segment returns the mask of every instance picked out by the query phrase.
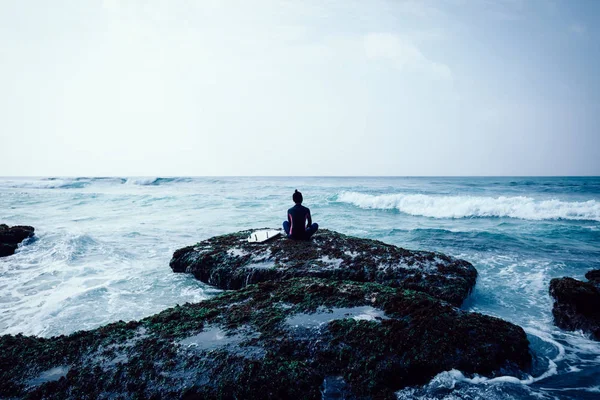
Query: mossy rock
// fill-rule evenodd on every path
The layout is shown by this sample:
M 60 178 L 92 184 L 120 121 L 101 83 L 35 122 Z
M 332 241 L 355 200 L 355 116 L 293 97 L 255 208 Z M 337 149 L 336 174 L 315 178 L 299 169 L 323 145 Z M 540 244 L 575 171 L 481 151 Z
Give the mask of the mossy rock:
M 309 241 L 294 241 L 281 236 L 262 243 L 250 243 L 246 240 L 252 231 L 248 230 L 207 239 L 195 245 L 177 250 L 170 263 L 172 271 L 190 273 L 203 282 L 224 289 L 238 289 L 253 283 L 299 277 L 314 277 L 362 282 L 374 282 L 396 287 L 417 290 L 459 306 L 469 294 L 476 282 L 477 272 L 469 262 L 433 252 L 408 250 L 379 241 L 348 236 L 329 230 L 321 230 Z
M 282 281 L 269 281 L 222 294 L 200 303 L 178 306 L 136 322 L 120 322 L 90 331 L 50 338 L 7 335 L 0 337 L 0 398 L 39 398 L 84 399 L 108 398 L 265 399 L 271 398 L 320 399 L 323 392 L 350 399 L 394 398 L 394 392 L 406 386 L 425 383 L 437 373 L 455 368 L 467 374 L 518 374 L 531 363 L 526 335 L 520 327 L 496 318 L 462 311 L 445 302 L 420 292 L 380 284 L 312 278 L 295 278 Z
M 594 270 L 587 273 L 586 276 L 591 282 L 584 282 L 568 277 L 551 279 L 549 293 L 554 298 L 553 311 L 552 309 L 555 324 L 559 327 L 566 330 L 581 330 L 590 335 L 592 339 L 600 341 L 600 292 L 599 285 L 598 270 Z

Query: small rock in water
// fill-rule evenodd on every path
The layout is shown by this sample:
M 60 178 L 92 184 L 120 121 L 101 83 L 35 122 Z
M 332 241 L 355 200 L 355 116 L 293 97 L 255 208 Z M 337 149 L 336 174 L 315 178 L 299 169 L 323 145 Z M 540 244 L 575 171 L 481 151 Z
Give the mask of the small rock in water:
M 10 227 L 4 224 L 0 224 L 0 257 L 8 256 L 14 254 L 17 248 L 19 243 L 30 237 L 34 236 L 34 228 L 30 226 L 16 226 Z
M 550 295 L 554 298 L 553 313 L 555 324 L 559 327 L 566 330 L 581 330 L 586 333 L 591 335 L 594 340 L 600 340 L 600 307 L 599 270 L 594 270 L 587 273 L 586 276 L 591 282 L 583 282 L 569 277 L 557 278 L 552 279 L 550 283 Z

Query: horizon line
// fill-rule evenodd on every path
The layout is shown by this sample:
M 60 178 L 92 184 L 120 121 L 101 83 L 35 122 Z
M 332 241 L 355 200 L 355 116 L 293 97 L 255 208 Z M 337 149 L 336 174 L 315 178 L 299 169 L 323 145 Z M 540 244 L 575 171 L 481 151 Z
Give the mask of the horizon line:
M 13 176 L 0 176 L 0 179 L 13 178 L 44 178 L 48 179 L 65 178 L 161 178 L 600 178 L 600 175 L 17 175 Z

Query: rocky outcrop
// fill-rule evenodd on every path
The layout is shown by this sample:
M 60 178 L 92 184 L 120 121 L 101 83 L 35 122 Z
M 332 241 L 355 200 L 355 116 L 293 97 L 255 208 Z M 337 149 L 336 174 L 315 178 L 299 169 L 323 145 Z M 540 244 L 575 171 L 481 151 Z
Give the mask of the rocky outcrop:
M 34 236 L 34 228 L 30 226 L 17 226 L 9 227 L 4 224 L 0 224 L 0 257 L 8 256 L 14 254 L 17 248 L 19 243 L 28 238 Z
M 600 270 L 590 270 L 592 271 L 588 271 L 585 276 L 587 280 L 598 287 L 600 287 Z
M 433 252 L 407 250 L 378 241 L 347 236 L 333 231 L 321 230 L 309 241 L 292 241 L 281 236 L 263 243 L 248 243 L 247 238 L 252 231 L 246 231 L 215 237 L 176 251 L 170 263 L 172 271 L 191 273 L 199 280 L 222 289 L 238 289 L 253 283 L 297 277 L 314 277 L 361 282 L 375 282 L 395 287 L 417 290 L 459 306 L 469 294 L 476 282 L 477 272 L 469 262 Z
M 394 392 L 409 385 L 423 384 L 442 371 L 458 369 L 468 374 L 521 376 L 531 363 L 527 337 L 520 327 L 494 317 L 463 311 L 457 308 L 475 284 L 477 273 L 470 263 L 437 253 L 410 251 L 376 241 L 350 237 L 329 231 L 319 232 L 311 242 L 296 242 L 280 238 L 264 243 L 247 243 L 248 231 L 213 238 L 175 252 L 171 265 L 174 271 L 193 273 L 198 279 L 231 290 L 200 303 L 177 306 L 140 321 L 115 323 L 90 331 L 50 338 L 6 335 L 0 337 L 0 398 L 99 398 L 200 399 L 224 398 L 263 399 L 298 398 L 395 399 Z
M 555 324 L 559 327 L 566 330 L 581 330 L 590 335 L 595 340 L 600 340 L 600 269 L 587 272 L 586 276 L 591 282 L 583 282 L 569 277 L 557 278 L 552 279 L 550 283 L 550 295 L 554 298 L 553 313 Z
M 178 306 L 137 322 L 120 322 L 94 330 L 46 339 L 34 337 L 5 335 L 0 338 L 0 398 L 161 398 L 209 399 L 214 398 L 275 399 L 321 399 L 324 392 L 331 398 L 361 399 L 376 398 L 395 398 L 394 392 L 402 387 L 426 382 L 439 372 L 455 368 L 464 372 L 488 375 L 515 373 L 529 365 L 528 341 L 522 328 L 496 318 L 462 311 L 425 293 L 380 284 L 315 278 L 295 278 L 282 281 L 270 281 L 228 292 L 201 303 Z

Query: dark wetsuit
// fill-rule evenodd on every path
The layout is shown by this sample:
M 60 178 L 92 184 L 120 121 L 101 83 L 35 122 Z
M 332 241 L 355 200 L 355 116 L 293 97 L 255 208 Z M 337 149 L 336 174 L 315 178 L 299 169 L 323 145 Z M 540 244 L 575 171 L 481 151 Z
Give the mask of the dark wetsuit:
M 309 209 L 299 204 L 297 204 L 288 210 L 288 220 L 283 223 L 283 227 L 287 235 L 292 239 L 303 240 L 309 239 L 318 229 L 318 224 L 312 222 L 311 214 Z

